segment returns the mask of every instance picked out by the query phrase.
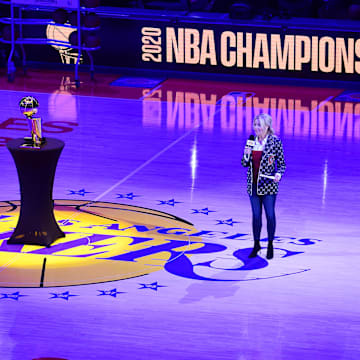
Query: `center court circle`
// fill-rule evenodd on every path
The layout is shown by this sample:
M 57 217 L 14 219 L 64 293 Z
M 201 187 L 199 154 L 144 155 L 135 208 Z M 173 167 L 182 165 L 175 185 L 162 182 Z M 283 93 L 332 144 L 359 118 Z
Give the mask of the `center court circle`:
M 187 251 L 203 247 L 202 239 L 195 236 L 189 241 L 189 234 L 195 235 L 197 231 L 192 224 L 173 215 L 155 210 L 134 206 L 113 203 L 66 200 L 56 200 L 54 210 L 55 217 L 66 237 L 55 241 L 49 248 L 35 245 L 12 245 L 6 243 L 17 223 L 20 206 L 20 201 L 6 201 L 0 202 L 0 287 L 44 287 L 80 285 L 126 279 L 144 275 L 161 270 L 167 262 Z

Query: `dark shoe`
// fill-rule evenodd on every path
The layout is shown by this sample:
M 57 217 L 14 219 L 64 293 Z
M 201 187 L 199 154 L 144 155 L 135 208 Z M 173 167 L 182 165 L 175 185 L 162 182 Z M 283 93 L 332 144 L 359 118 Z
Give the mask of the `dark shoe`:
M 266 258 L 268 259 L 272 259 L 274 256 L 274 252 L 272 240 L 271 243 L 269 240 L 268 245 Z
M 260 251 L 261 247 L 259 243 L 255 243 L 252 251 L 249 256 L 249 258 L 254 258 L 256 257 L 258 252 Z

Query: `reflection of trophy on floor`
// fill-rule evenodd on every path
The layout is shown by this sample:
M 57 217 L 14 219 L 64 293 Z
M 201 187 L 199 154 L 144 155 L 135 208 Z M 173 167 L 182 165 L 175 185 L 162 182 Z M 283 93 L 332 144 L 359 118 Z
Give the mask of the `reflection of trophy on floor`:
M 33 96 L 28 96 L 21 99 L 19 104 L 20 110 L 27 118 L 29 122 L 29 126 L 31 130 L 31 137 L 24 137 L 25 142 L 21 147 L 28 147 L 40 149 L 40 146 L 45 143 L 45 138 L 42 137 L 42 121 L 40 117 L 34 117 L 38 110 L 39 102 Z

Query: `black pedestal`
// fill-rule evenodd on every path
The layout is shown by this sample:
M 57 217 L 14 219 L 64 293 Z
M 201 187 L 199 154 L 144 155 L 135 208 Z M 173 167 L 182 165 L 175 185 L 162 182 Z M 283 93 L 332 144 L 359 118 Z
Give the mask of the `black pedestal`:
M 45 144 L 40 149 L 22 148 L 21 146 L 24 142 L 24 138 L 10 140 L 7 144 L 8 149 L 14 159 L 18 174 L 20 184 L 21 198 L 21 205 L 18 223 L 12 235 L 8 241 L 9 244 L 27 244 L 48 246 L 57 239 L 65 236 L 56 222 L 53 211 L 53 205 L 52 192 L 55 173 L 58 160 L 65 143 L 56 139 L 48 138 Z

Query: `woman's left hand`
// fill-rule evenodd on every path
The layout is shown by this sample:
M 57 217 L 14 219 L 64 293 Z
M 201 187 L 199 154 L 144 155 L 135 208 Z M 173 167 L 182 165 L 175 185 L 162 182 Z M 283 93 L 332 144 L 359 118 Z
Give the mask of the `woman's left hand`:
M 276 172 L 274 180 L 277 184 L 279 182 L 281 178 L 281 174 L 277 173 Z

